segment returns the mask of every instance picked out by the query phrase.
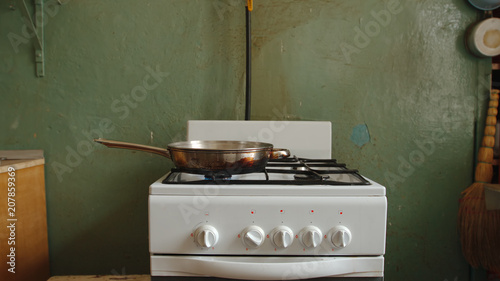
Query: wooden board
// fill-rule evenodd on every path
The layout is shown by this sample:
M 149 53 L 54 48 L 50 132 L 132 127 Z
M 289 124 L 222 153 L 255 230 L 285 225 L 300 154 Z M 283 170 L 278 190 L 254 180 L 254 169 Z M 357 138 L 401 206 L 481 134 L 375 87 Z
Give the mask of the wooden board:
M 27 159 L 40 159 L 44 158 L 43 155 L 43 150 L 0 150 L 0 159 L 12 160 Z
M 17 170 L 23 169 L 35 166 L 42 165 L 45 163 L 43 158 L 41 159 L 21 160 L 2 160 L 0 163 L 0 173 L 5 173 L 7 172 L 9 167 L 13 167 L 16 171 Z
M 115 281 L 119 280 L 130 281 L 150 281 L 151 277 L 148 275 L 104 275 L 106 276 L 98 275 L 85 275 L 83 276 L 55 276 L 50 278 L 49 281 Z
M 44 173 L 44 165 L 31 166 L 20 163 L 14 163 L 15 174 L 9 174 L 9 170 L 0 173 L 0 280 L 11 281 L 45 281 L 50 277 L 47 230 Z M 15 182 L 15 194 L 9 194 L 8 182 Z M 14 199 L 9 207 L 9 198 Z M 16 264 L 8 264 L 12 259 Z M 8 270 L 14 266 L 13 273 Z

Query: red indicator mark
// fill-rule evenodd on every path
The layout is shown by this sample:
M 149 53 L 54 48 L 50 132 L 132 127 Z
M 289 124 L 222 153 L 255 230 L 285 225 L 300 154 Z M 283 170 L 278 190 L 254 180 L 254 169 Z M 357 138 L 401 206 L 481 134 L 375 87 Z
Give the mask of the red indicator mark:
M 277 251 L 276 247 L 275 249 L 274 247 L 274 251 Z
M 192 233 L 189 235 L 192 237 L 195 235 Z
M 332 250 L 333 251 L 334 251 L 333 247 Z
M 248 248 L 246 248 L 246 251 L 248 251 Z
M 283 213 L 283 210 L 280 210 L 280 213 Z
M 314 210 L 311 210 L 311 213 L 314 213 Z
M 254 214 L 254 211 L 251 211 L 251 214 Z
M 305 248 L 303 248 L 303 251 L 305 251 Z
M 269 238 L 269 234 L 265 237 L 268 238 Z
M 214 249 L 214 247 L 211 248 Z
M 296 235 L 295 238 L 298 238 L 298 235 Z
M 327 237 L 327 235 L 324 235 L 325 240 Z
M 242 235 L 238 234 L 238 238 L 242 237 L 240 236 Z

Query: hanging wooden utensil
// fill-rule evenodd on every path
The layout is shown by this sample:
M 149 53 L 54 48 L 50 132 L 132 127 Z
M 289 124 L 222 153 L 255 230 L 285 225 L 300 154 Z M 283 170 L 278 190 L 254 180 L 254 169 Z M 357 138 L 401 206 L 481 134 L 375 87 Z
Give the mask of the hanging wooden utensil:
M 487 210 L 486 207 L 484 193 L 484 184 L 491 182 L 493 175 L 493 149 L 495 142 L 495 137 L 497 118 L 499 94 L 500 90 L 491 90 L 489 106 L 482 143 L 478 155 L 478 161 L 475 172 L 475 182 L 462 193 L 462 197 L 460 201 L 458 223 L 463 254 L 469 264 L 476 268 L 480 266 L 491 271 L 500 271 L 500 210 Z

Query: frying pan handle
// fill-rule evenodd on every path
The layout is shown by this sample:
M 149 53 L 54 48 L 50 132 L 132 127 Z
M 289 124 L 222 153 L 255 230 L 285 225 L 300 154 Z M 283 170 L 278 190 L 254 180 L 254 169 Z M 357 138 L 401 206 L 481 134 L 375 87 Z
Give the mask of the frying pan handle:
M 290 156 L 290 152 L 288 149 L 274 148 L 273 148 L 270 154 L 269 158 L 272 159 L 280 159 L 287 158 Z
M 110 140 L 100 138 L 98 139 L 94 139 L 94 141 L 102 144 L 108 147 L 113 148 L 118 148 L 134 150 L 148 152 L 157 154 L 171 159 L 171 157 L 170 153 L 167 149 L 150 146 L 125 142 Z

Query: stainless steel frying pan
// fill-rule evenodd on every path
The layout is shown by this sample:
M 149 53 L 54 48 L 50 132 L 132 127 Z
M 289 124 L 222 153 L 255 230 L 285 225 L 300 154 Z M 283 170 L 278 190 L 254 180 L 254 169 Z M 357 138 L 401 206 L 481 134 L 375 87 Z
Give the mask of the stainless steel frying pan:
M 219 173 L 219 172 L 231 175 L 258 172 L 263 171 L 269 159 L 276 159 L 285 158 L 290 155 L 290 151 L 286 149 L 275 149 L 272 144 L 268 143 L 243 141 L 189 141 L 172 143 L 168 145 L 166 149 L 151 146 L 103 139 L 95 139 L 95 141 L 111 148 L 118 148 L 142 151 L 158 154 L 171 159 L 176 167 L 182 171 L 187 172 L 201 174 Z

